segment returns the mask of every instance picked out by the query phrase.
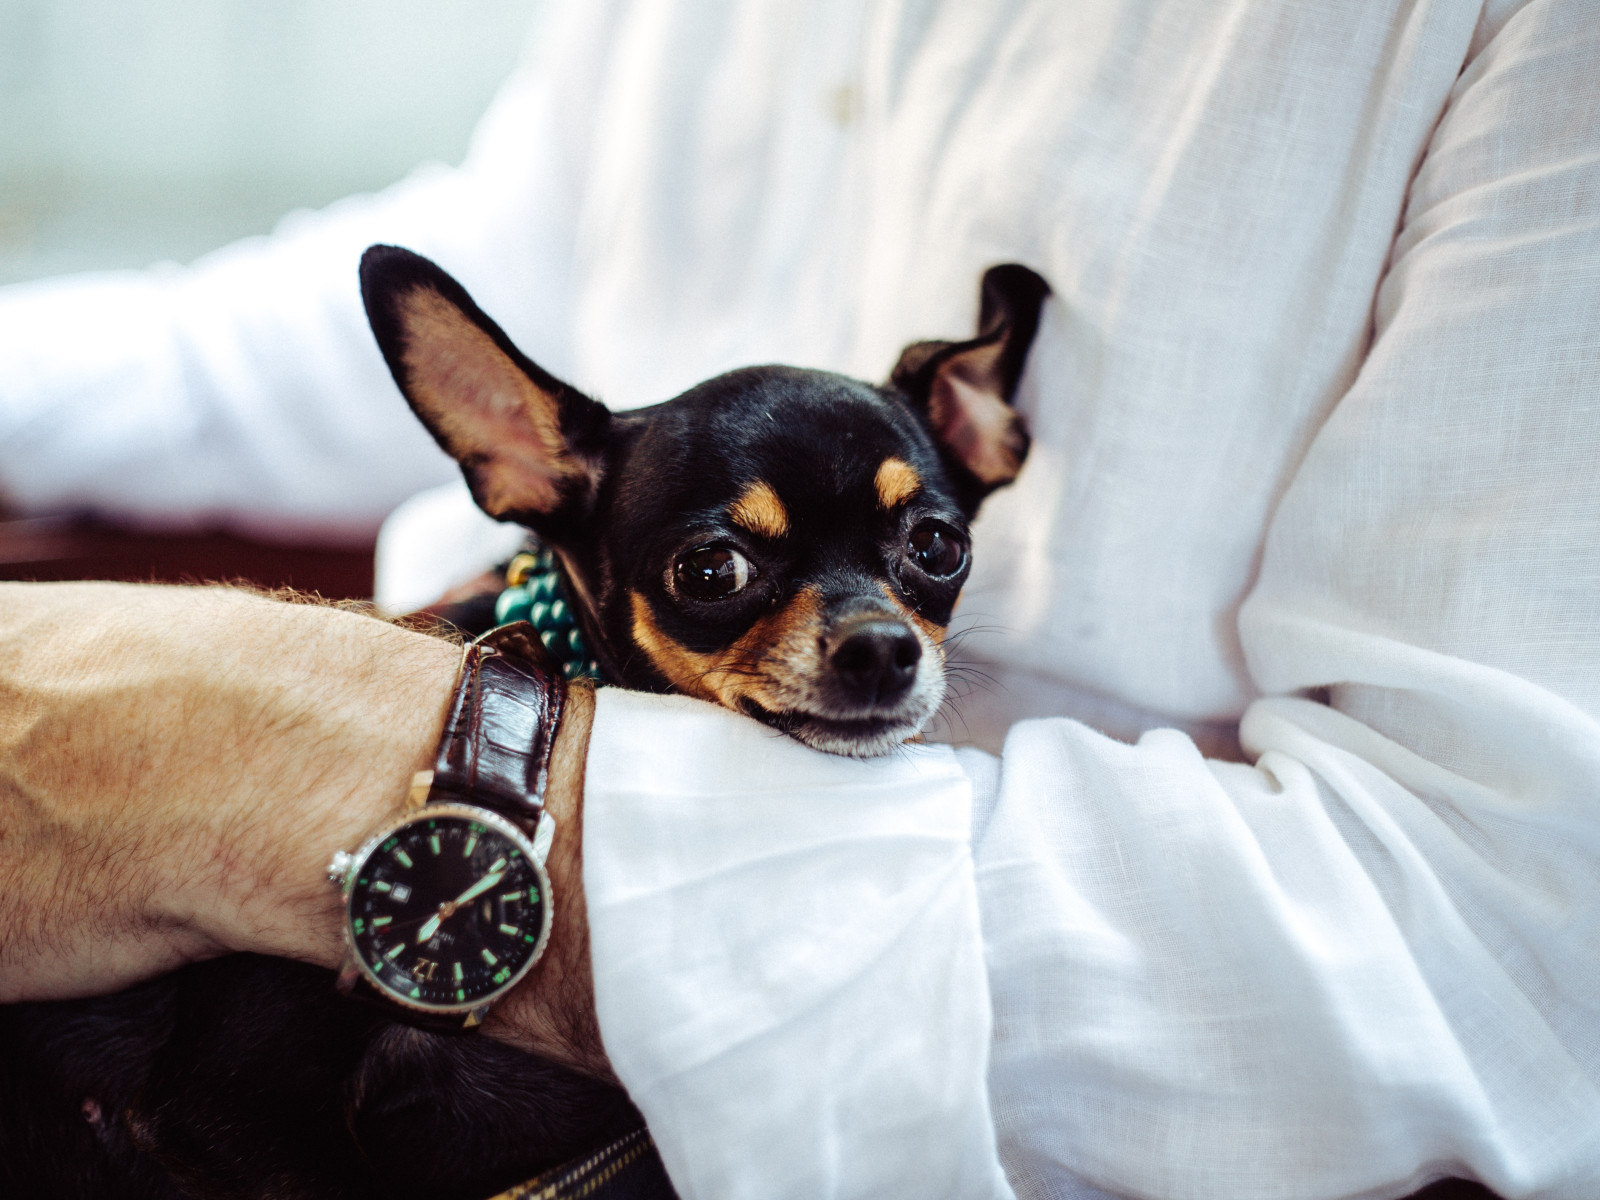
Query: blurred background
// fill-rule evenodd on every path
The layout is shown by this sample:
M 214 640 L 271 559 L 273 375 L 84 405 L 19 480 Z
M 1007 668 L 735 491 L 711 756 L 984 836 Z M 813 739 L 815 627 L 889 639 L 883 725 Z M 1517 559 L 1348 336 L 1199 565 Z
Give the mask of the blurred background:
M 467 5 L 404 0 L 0 0 L 0 283 L 84 269 L 143 266 L 162 259 L 185 261 L 241 235 L 266 232 L 288 211 L 387 185 L 424 160 L 460 161 L 474 124 L 522 51 L 533 0 L 475 0 Z
M 188 261 L 237 237 L 268 232 L 287 213 L 390 184 L 424 161 L 460 162 L 476 121 L 523 51 L 538 0 L 474 0 L 470 5 L 411 0 L 0 0 L 0 284 L 77 271 Z M 271 586 L 291 584 L 332 595 L 365 595 L 370 590 L 371 546 L 302 548 L 260 545 L 225 536 L 151 536 L 71 520 L 4 520 L 0 513 L 0 578 L 247 578 Z

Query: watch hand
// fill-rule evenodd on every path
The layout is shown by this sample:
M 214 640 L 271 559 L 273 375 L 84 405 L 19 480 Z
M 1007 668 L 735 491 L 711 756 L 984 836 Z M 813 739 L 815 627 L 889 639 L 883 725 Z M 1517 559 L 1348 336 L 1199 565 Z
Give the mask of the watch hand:
M 499 883 L 505 874 L 506 859 L 500 858 L 491 865 L 489 873 L 470 887 L 452 903 L 452 908 L 461 906 Z
M 505 859 L 501 858 L 491 865 L 491 871 L 480 879 L 453 901 L 448 901 L 441 905 L 438 913 L 426 920 L 420 928 L 416 939 L 419 944 L 426 942 L 436 934 L 443 920 L 449 917 L 461 906 L 499 883 L 504 876 Z

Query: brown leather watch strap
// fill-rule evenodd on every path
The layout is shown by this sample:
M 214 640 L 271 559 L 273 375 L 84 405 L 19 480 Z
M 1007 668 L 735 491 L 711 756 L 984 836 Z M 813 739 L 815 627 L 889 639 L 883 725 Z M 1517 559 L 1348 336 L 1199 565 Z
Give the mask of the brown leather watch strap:
M 524 621 L 493 629 L 468 647 L 435 763 L 429 801 L 455 801 L 479 805 L 520 822 L 531 835 L 541 813 L 554 741 L 564 711 L 567 685 L 560 668 L 539 641 L 533 626 Z

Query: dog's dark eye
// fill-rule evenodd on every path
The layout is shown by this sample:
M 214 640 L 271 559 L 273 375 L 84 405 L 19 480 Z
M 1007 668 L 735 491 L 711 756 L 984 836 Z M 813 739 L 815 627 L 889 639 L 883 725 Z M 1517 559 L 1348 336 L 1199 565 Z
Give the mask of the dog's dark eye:
M 680 558 L 675 566 L 675 579 L 680 590 L 691 598 L 710 601 L 726 598 L 747 587 L 754 573 L 749 560 L 737 550 L 726 546 L 706 546 L 691 551 Z
M 908 540 L 907 552 L 914 563 L 929 576 L 946 577 L 956 574 L 965 566 L 967 555 L 965 542 L 954 530 L 940 522 L 928 521 L 919 525 L 912 531 Z

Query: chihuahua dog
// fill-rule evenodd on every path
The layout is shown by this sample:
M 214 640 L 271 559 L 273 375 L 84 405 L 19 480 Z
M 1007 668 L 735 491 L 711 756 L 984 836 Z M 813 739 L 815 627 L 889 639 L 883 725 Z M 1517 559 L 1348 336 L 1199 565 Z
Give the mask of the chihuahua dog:
M 995 266 L 983 278 L 978 332 L 969 341 L 916 343 L 905 350 L 886 384 L 876 386 L 830 372 L 779 366 L 748 367 L 715 377 L 662 404 L 616 414 L 526 359 L 456 281 L 426 259 L 396 247 L 374 246 L 362 258 L 362 293 L 377 340 L 401 392 L 441 447 L 459 463 L 476 502 L 490 517 L 527 526 L 557 555 L 585 637 L 608 680 L 625 687 L 697 696 L 741 712 L 820 750 L 854 756 L 878 755 L 922 731 L 945 697 L 942 639 L 970 565 L 968 525 L 985 495 L 1016 477 L 1029 441 L 1010 402 L 1049 289 L 1039 276 L 1019 265 Z
M 478 504 L 493 517 L 526 525 L 558 558 L 584 634 L 608 680 L 626 687 L 699 696 L 745 714 L 822 751 L 876 755 L 919 733 L 944 697 L 943 637 L 970 564 L 968 524 L 986 494 L 1016 477 L 1029 443 L 1010 403 L 1049 288 L 1029 269 L 1007 264 L 984 274 L 976 336 L 912 344 L 880 387 L 823 371 L 766 365 L 726 373 L 656 406 L 615 414 L 529 361 L 443 270 L 406 250 L 378 245 L 361 262 L 361 289 L 380 348 L 408 403 L 463 472 Z M 240 955 L 188 967 L 109 998 L 0 1008 L 0 1195 L 53 1200 L 175 1200 L 181 1198 L 479 1200 L 625 1135 L 641 1121 L 623 1092 L 485 1039 L 424 1033 L 343 999 L 327 971 L 288 961 Z

